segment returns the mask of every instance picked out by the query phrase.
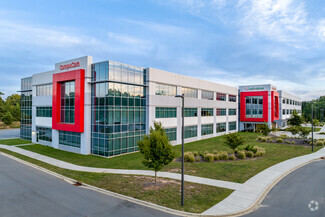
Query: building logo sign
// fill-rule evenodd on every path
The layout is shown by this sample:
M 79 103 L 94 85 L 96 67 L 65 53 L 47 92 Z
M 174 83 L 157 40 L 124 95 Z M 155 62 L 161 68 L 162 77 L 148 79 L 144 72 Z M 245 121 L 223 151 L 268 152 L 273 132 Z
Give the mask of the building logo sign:
M 72 62 L 71 64 L 61 65 L 60 66 L 60 70 L 64 70 L 67 69 L 67 70 L 71 68 L 80 67 L 80 63 L 78 62 Z
M 251 90 L 264 90 L 264 87 L 248 87 L 250 88 L 245 88 L 246 91 Z

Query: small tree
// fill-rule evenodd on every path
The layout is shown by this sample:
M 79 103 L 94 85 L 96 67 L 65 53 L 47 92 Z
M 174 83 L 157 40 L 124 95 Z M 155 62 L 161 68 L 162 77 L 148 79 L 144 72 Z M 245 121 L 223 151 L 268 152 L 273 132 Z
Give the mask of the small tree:
M 294 136 L 300 132 L 300 127 L 296 126 L 292 126 L 286 129 L 288 131 Z
M 230 133 L 225 136 L 225 139 L 224 144 L 234 150 L 239 146 L 243 145 L 245 141 L 244 140 L 238 133 Z
M 9 126 L 10 125 L 11 125 L 14 119 L 12 115 L 8 110 L 4 115 L 3 114 L 2 120 L 5 124 Z
M 257 125 L 256 130 L 256 132 L 262 133 L 264 136 L 268 136 L 268 135 L 271 131 L 271 130 L 267 123 L 265 121 L 264 124 L 261 124 Z
M 320 121 L 317 119 L 313 119 L 313 123 L 314 127 L 315 130 L 315 126 L 319 126 L 320 125 Z
M 160 122 L 154 122 L 154 128 L 150 127 L 149 135 L 145 135 L 142 140 L 139 141 L 138 144 L 140 151 L 144 156 L 144 160 L 142 162 L 146 167 L 155 169 L 155 184 L 157 179 L 157 172 L 162 169 L 166 165 L 172 162 L 175 157 L 175 153 L 172 151 L 172 147 L 166 134 Z
M 293 110 L 293 112 L 289 120 L 288 119 L 288 124 L 292 126 L 300 126 L 303 122 L 303 118 L 298 114 L 296 110 Z

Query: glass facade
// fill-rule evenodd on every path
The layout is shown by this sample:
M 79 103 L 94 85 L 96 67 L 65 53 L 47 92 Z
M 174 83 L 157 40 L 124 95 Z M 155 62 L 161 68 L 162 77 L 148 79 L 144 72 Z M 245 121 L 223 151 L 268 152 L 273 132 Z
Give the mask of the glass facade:
M 216 116 L 226 116 L 226 109 L 222 108 L 217 108 L 216 111 Z
M 80 133 L 74 132 L 63 131 L 59 131 L 59 144 L 64 145 L 70 146 L 73 147 L 80 148 L 81 139 L 80 137 Z
M 213 108 L 201 108 L 201 116 L 213 116 Z
M 222 122 L 224 123 L 217 123 L 216 126 L 216 132 L 218 133 L 222 132 L 226 132 L 226 122 Z
M 245 96 L 246 106 L 246 118 L 263 118 L 263 96 L 247 96 L 246 98 Z
M 146 72 L 144 68 L 137 67 L 110 61 L 98 63 L 92 65 L 92 109 L 91 144 L 91 152 L 96 155 L 109 156 L 136 151 L 138 150 L 137 142 L 146 134 L 146 88 L 145 84 L 146 76 Z M 174 114 L 176 118 L 176 107 Z
M 155 87 L 155 95 L 173 96 L 176 96 L 176 86 L 175 86 L 160 84 L 157 83 Z
M 204 99 L 213 100 L 214 92 L 210 91 L 208 91 L 202 90 L 201 93 L 201 98 Z
M 27 77 L 29 78 L 25 78 L 21 79 L 21 120 L 20 133 L 20 137 L 21 139 L 30 140 L 31 142 L 32 132 L 32 77 Z
M 205 125 L 201 125 L 201 134 L 202 136 L 205 135 L 213 134 L 213 124 L 207 124 Z
M 184 131 L 184 138 L 187 139 L 185 138 L 197 137 L 197 126 L 185 126 L 184 129 L 185 133 Z
M 188 88 L 184 88 L 183 86 L 182 90 L 182 94 L 183 93 L 185 97 L 194 98 L 198 98 L 198 90 L 196 89 Z
M 165 132 L 168 137 L 170 141 L 176 141 L 177 139 L 177 128 L 169 128 L 165 129 Z
M 228 111 L 228 115 L 236 115 L 236 109 L 229 109 Z
M 198 109 L 196 108 L 184 108 L 184 117 L 197 117 Z
M 48 84 L 46 85 L 40 85 L 36 86 L 36 96 L 51 96 L 52 94 L 52 84 Z
M 229 131 L 233 130 L 236 130 L 237 128 L 237 122 L 230 122 L 228 123 Z
M 52 107 L 36 107 L 36 117 L 52 117 Z
M 156 107 L 156 118 L 176 118 L 177 114 L 177 108 L 175 107 Z
M 75 113 L 75 81 L 70 81 L 68 82 L 63 82 L 60 84 L 61 92 L 61 122 L 64 123 L 74 123 Z
M 218 93 L 217 91 L 216 96 L 216 100 L 222 101 L 226 101 L 226 94 L 222 93 Z
M 52 142 L 52 128 L 44 127 L 42 127 L 36 126 L 36 130 L 39 141 L 40 140 Z

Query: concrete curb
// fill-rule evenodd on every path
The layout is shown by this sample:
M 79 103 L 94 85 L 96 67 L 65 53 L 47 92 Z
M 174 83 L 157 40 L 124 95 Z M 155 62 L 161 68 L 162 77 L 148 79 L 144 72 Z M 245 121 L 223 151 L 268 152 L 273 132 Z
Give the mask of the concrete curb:
M 209 217 L 214 216 L 221 216 L 225 217 L 230 216 L 239 216 L 250 213 L 257 209 L 266 196 L 274 186 L 286 176 L 292 172 L 310 163 L 320 160 L 320 158 L 315 158 L 298 165 L 295 167 L 285 172 L 285 173 L 278 177 L 264 189 L 250 207 L 239 212 L 221 215 L 217 215 L 197 213 L 193 213 L 181 211 L 169 208 L 148 202 L 140 200 L 127 196 L 116 193 L 103 189 L 97 187 L 82 183 L 83 185 L 90 189 L 116 197 L 122 199 L 155 209 L 168 213 L 181 216 L 205 216 Z M 75 184 L 77 181 L 41 167 L 31 163 L 25 161 L 8 154 L 0 152 L 0 154 L 8 157 L 17 161 L 35 168 L 47 173 L 55 176 L 72 184 Z
M 320 160 L 322 159 L 314 159 L 299 165 L 283 174 L 275 180 L 270 184 L 268 186 L 260 195 L 256 201 L 250 207 L 246 209 L 241 212 L 236 213 L 228 215 L 223 215 L 223 217 L 230 217 L 240 216 L 251 213 L 252 212 L 258 209 L 260 205 L 263 201 L 267 195 L 272 189 L 276 184 L 277 184 L 284 178 L 291 173 L 300 168 L 313 162 L 315 162 Z

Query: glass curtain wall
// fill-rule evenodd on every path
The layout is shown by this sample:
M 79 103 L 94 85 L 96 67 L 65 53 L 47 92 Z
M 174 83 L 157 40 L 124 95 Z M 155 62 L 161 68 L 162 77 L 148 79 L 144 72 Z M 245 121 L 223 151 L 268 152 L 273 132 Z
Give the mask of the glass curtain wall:
M 91 151 L 94 155 L 111 156 L 139 150 L 137 142 L 146 134 L 146 89 L 145 85 L 146 75 L 144 68 L 108 61 L 105 62 L 97 63 L 92 65 L 92 102 Z
M 31 135 L 32 137 L 32 77 L 27 77 L 29 78 L 25 78 L 21 79 L 21 119 L 20 134 L 20 138 L 23 139 L 32 141 Z

